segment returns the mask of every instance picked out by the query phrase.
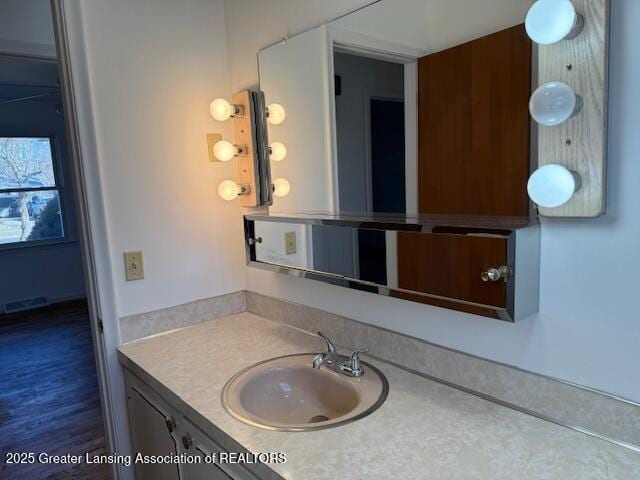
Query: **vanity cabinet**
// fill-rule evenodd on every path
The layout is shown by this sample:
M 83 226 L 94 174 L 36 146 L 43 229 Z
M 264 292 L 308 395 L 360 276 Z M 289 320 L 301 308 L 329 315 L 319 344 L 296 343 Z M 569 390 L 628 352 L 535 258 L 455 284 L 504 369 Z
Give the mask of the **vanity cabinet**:
M 182 465 L 182 479 L 189 480 L 215 480 L 256 479 L 247 473 L 243 477 L 241 473 L 235 472 L 226 465 L 220 465 L 213 463 L 207 463 L 207 459 L 210 459 L 224 451 L 220 446 L 207 437 L 196 427 L 192 424 L 187 419 L 183 418 L 176 430 L 183 452 L 194 457 L 200 457 L 201 463 L 186 464 Z
M 133 453 L 135 455 L 139 453 L 145 456 L 155 456 L 174 455 L 178 453 L 177 443 L 174 435 L 175 415 L 170 414 L 170 408 L 162 402 L 150 391 L 142 387 L 140 382 L 131 375 L 127 375 L 127 405 Z M 137 480 L 174 480 L 180 478 L 177 464 L 157 464 L 135 463 L 135 474 Z
M 125 377 L 128 412 L 133 454 L 134 458 L 137 453 L 147 456 L 186 455 L 200 458 L 200 462 L 172 464 L 134 463 L 136 480 L 259 480 L 256 476 L 239 464 L 223 463 L 213 463 L 212 458 L 218 461 L 220 453 L 227 453 L 217 442 L 204 433 L 176 409 L 170 405 L 154 390 L 125 368 Z

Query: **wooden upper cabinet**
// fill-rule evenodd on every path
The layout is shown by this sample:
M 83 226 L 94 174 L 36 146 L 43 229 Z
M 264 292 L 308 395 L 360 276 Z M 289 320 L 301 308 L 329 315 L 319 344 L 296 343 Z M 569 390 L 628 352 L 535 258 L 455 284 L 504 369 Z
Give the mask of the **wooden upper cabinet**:
M 480 215 L 529 217 L 530 209 L 526 186 L 530 170 L 530 127 L 528 105 L 531 89 L 532 46 L 523 25 L 519 25 L 419 59 L 418 64 L 418 174 L 419 210 L 421 214 Z
M 398 268 L 398 285 L 400 289 L 485 305 L 506 308 L 506 285 L 505 281 L 491 282 L 482 282 L 481 273 L 491 268 L 497 268 L 503 265 L 508 265 L 508 246 L 506 237 L 493 236 L 454 235 L 406 232 L 397 232 Z M 435 303 L 426 299 L 425 303 Z

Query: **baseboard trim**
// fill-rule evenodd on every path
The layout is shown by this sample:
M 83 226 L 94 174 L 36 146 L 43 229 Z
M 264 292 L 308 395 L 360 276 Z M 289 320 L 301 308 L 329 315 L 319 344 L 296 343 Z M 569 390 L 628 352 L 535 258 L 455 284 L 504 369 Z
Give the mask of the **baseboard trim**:
M 153 335 L 219 318 L 247 311 L 245 290 L 194 301 L 185 304 L 149 312 L 122 317 L 119 321 L 121 345 Z

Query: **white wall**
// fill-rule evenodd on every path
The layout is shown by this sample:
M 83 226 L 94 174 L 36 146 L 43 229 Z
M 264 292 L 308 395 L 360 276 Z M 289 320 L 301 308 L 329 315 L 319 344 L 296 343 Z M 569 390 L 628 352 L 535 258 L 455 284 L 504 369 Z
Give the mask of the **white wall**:
M 636 301 L 640 263 L 638 240 L 640 236 L 640 191 L 637 187 L 640 176 L 640 136 L 636 134 L 640 119 L 640 97 L 637 93 L 640 71 L 635 45 L 640 44 L 640 3 L 636 0 L 619 0 L 612 3 L 610 94 L 608 215 L 597 220 L 564 220 L 544 222 L 542 232 L 541 306 L 539 314 L 514 325 L 474 316 L 332 286 L 249 268 L 246 272 L 247 288 L 252 290 L 298 302 L 417 336 L 447 346 L 544 374 L 557 377 L 640 401 L 640 317 Z M 226 0 L 233 84 L 247 86 L 255 85 L 256 78 L 254 52 L 287 33 L 330 19 L 350 8 L 367 2 L 322 2 L 298 2 L 294 17 L 286 11 L 292 1 L 274 0 L 263 5 L 254 0 Z
M 334 212 L 333 179 L 332 164 L 326 160 L 332 157 L 332 143 L 330 139 L 332 132 L 330 113 L 326 107 L 330 102 L 329 43 L 326 28 L 321 27 L 292 38 L 285 43 L 272 46 L 259 53 L 260 79 L 266 104 L 277 103 L 282 104 L 286 112 L 286 120 L 280 125 L 268 124 L 269 142 L 280 141 L 287 147 L 287 156 L 281 161 L 271 163 L 272 178 L 285 178 L 291 185 L 290 193 L 283 197 L 274 196 L 272 212 L 316 211 Z
M 225 13 L 228 32 L 227 38 L 232 90 L 257 87 L 258 83 L 257 58 L 257 51 L 302 31 L 312 28 L 328 20 L 350 12 L 365 5 L 372 3 L 372 0 L 269 0 L 225 0 Z
M 235 178 L 236 162 L 209 164 L 206 132 L 231 133 L 231 124 L 218 124 L 209 116 L 208 105 L 214 97 L 230 97 L 223 0 L 110 0 L 64 0 L 64 20 L 68 37 L 81 147 L 99 298 L 99 311 L 104 324 L 103 341 L 108 372 L 107 380 L 116 439 L 115 450 L 123 454 L 130 450 L 123 379 L 115 348 L 120 345 L 118 318 L 125 315 L 158 309 L 242 289 L 244 285 L 241 209 L 237 202 L 226 202 L 217 197 L 216 186 L 223 178 Z M 146 279 L 135 282 L 125 282 L 122 251 L 144 250 Z M 133 478 L 133 470 L 120 466 L 121 478 Z
M 212 0 L 171 1 L 82 0 L 81 9 L 97 143 L 97 159 L 100 169 L 110 247 L 110 263 L 113 273 L 118 316 L 123 316 L 163 308 L 242 289 L 245 282 L 241 270 L 243 250 L 239 203 L 221 200 L 216 193 L 216 185 L 225 178 L 235 178 L 235 162 L 209 164 L 206 134 L 212 132 L 231 133 L 230 122 L 218 123 L 209 116 L 208 105 L 216 97 L 230 98 L 223 2 Z M 145 280 L 125 282 L 123 252 L 128 250 L 144 250 Z
M 287 223 L 265 222 L 256 222 L 255 227 L 255 236 L 263 239 L 261 243 L 256 244 L 256 260 L 302 268 L 313 269 L 312 229 L 310 225 Z M 285 235 L 292 232 L 295 234 L 296 242 L 296 253 L 286 253 Z
M 51 57 L 55 57 L 55 46 L 49 0 L 2 0 L 0 7 L 0 52 L 7 52 Z
M 401 45 L 414 48 L 420 56 L 446 49 L 524 22 L 524 17 L 533 0 L 383 0 L 368 8 L 333 22 L 332 26 L 380 39 L 388 40 Z

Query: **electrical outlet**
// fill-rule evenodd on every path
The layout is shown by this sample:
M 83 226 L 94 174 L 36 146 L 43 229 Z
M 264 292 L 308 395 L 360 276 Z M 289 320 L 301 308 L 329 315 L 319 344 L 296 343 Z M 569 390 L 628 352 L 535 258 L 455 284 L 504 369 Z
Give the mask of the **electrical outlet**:
M 284 233 L 285 250 L 285 254 L 289 255 L 297 253 L 296 236 L 296 231 L 288 232 Z
M 142 251 L 132 251 L 130 252 L 124 252 L 125 266 L 125 270 L 126 280 L 129 281 L 140 280 L 144 278 L 144 273 L 143 256 Z

